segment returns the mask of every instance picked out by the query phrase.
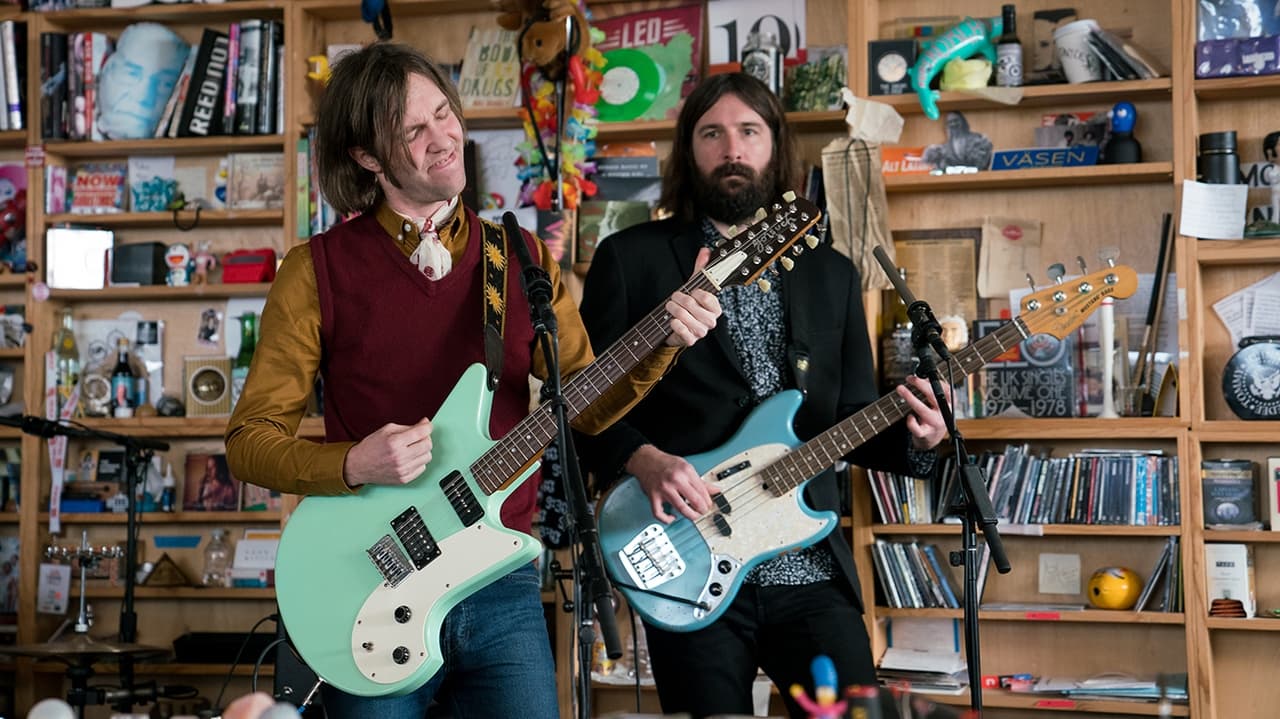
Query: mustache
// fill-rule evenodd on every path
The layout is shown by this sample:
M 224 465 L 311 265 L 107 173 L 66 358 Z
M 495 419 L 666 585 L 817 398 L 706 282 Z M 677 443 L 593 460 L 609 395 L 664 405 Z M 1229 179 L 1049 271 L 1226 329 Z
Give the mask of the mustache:
M 739 176 L 745 178 L 750 181 L 755 181 L 758 175 L 753 168 L 743 163 L 730 162 L 715 168 L 711 173 L 709 179 L 713 182 L 717 182 L 729 176 Z

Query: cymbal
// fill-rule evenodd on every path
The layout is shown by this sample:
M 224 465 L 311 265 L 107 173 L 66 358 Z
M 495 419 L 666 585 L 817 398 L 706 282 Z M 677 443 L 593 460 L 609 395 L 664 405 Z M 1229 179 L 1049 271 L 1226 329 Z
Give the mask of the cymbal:
M 66 660 L 108 660 L 122 656 L 162 655 L 169 652 L 165 648 L 120 642 L 104 639 L 95 639 L 85 634 L 74 634 L 68 638 L 46 643 L 0 647 L 0 654 Z

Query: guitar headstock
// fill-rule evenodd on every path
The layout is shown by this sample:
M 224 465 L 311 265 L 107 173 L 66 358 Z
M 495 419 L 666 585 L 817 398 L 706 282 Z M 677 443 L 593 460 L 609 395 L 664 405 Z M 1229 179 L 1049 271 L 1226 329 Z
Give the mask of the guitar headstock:
M 709 263 L 702 273 L 719 288 L 735 284 L 745 285 L 756 280 L 773 261 L 781 259 L 784 268 L 790 269 L 792 261 L 785 254 L 802 255 L 806 244 L 810 250 L 818 245 L 818 239 L 805 234 L 820 220 L 821 211 L 811 202 L 789 191 L 768 207 L 759 209 L 751 226 L 733 233 L 731 237 L 718 244 Z M 761 280 L 761 289 L 768 290 L 767 280 Z M 797 244 L 803 236 L 806 243 Z
M 1105 297 L 1123 299 L 1132 296 L 1137 289 L 1138 279 L 1135 271 L 1128 266 L 1117 265 L 1086 275 L 1061 281 L 1055 286 L 1031 293 L 1022 299 L 1019 318 L 1031 334 L 1045 333 L 1061 339 L 1080 326 L 1090 314 L 1098 308 Z

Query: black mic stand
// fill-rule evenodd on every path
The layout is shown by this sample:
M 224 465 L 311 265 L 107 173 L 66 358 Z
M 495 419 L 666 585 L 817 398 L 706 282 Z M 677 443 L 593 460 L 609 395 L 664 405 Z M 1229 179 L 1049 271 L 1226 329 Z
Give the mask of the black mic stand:
M 135 591 L 137 567 L 139 524 L 137 497 L 139 477 L 145 476 L 146 468 L 155 451 L 168 451 L 169 444 L 161 441 L 130 436 L 107 431 L 60 423 L 29 415 L 15 417 L 0 417 L 0 425 L 19 427 L 23 432 L 45 438 L 56 436 L 111 442 L 124 448 L 122 473 L 124 477 L 127 514 L 127 532 L 125 550 L 124 588 L 119 625 L 118 638 L 121 643 L 135 643 L 137 636 L 137 615 L 135 607 Z M 126 691 L 115 702 L 114 709 L 129 713 L 134 703 L 134 678 L 132 657 L 122 656 L 118 659 L 121 685 Z
M 953 552 L 948 556 L 951 566 L 964 565 L 963 611 L 965 644 L 971 709 L 980 716 L 982 709 L 982 696 L 977 585 L 979 562 L 977 531 L 981 530 L 990 552 L 991 559 L 1000 573 L 1008 573 L 1011 568 L 997 529 L 997 521 L 981 471 L 968 453 L 948 402 L 933 354 L 937 355 L 944 363 L 951 363 L 951 356 L 941 337 L 941 327 L 928 304 L 915 298 L 882 248 L 877 246 L 872 251 L 908 308 L 908 316 L 912 323 L 912 343 L 918 362 L 915 374 L 929 381 L 945 426 L 953 441 L 959 482 L 964 494 L 962 522 L 962 553 Z
M 551 302 L 553 289 L 544 269 L 533 261 L 514 215 L 508 211 L 503 218 L 508 241 L 515 243 L 517 256 L 522 265 L 522 283 L 529 301 L 533 327 L 544 356 L 547 375 L 541 390 L 542 398 L 549 402 L 556 421 L 557 432 L 555 442 L 563 471 L 562 477 L 568 502 L 572 542 L 580 547 L 573 564 L 573 596 L 571 601 L 576 629 L 578 663 L 575 677 L 578 717 L 585 719 L 591 716 L 590 672 L 594 641 L 593 619 L 599 622 L 608 657 L 616 659 L 622 655 L 612 598 L 612 589 L 606 574 L 596 525 L 591 512 L 572 437 L 562 385 L 558 356 L 557 322 Z

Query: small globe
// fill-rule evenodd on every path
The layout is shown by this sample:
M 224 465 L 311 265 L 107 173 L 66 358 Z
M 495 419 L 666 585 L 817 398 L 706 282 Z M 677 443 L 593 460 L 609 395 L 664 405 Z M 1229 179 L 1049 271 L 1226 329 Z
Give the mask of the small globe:
M 1141 593 L 1143 582 L 1137 573 L 1130 569 L 1121 567 L 1104 567 L 1093 574 L 1088 583 L 1088 598 L 1095 607 L 1102 609 L 1127 610 L 1133 607 Z

